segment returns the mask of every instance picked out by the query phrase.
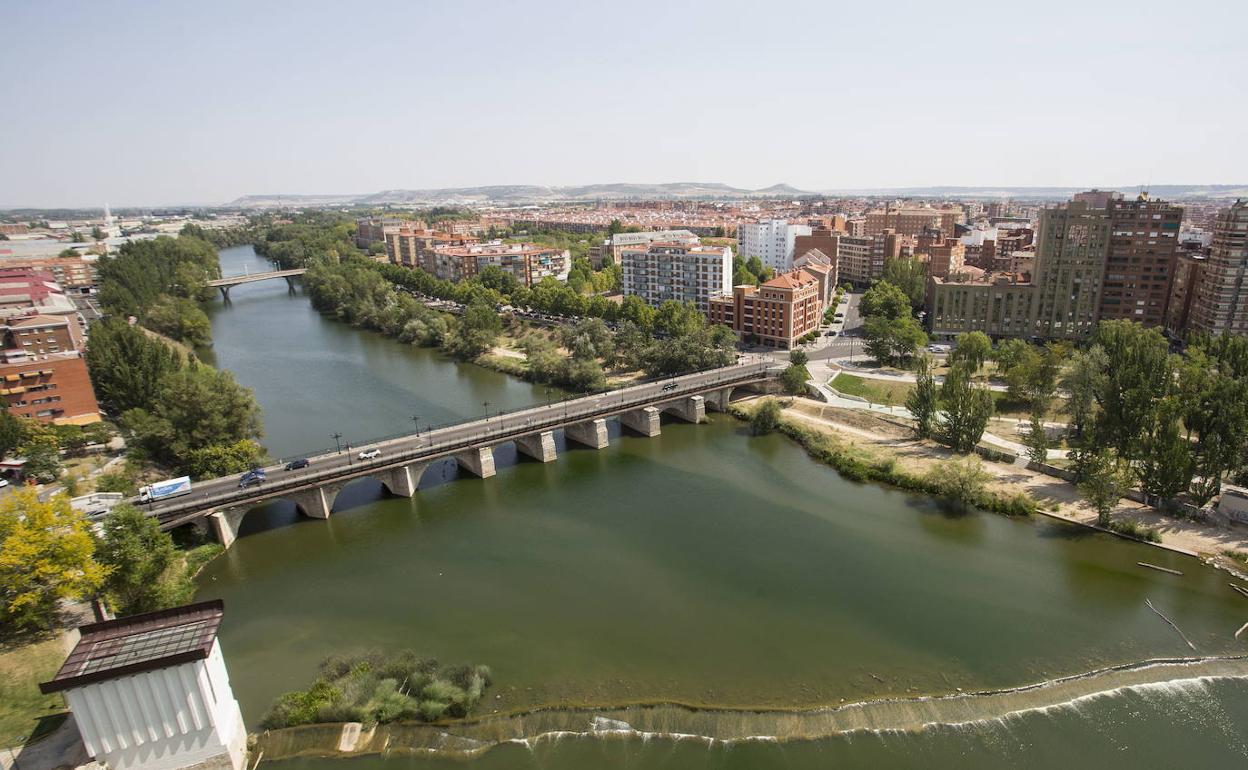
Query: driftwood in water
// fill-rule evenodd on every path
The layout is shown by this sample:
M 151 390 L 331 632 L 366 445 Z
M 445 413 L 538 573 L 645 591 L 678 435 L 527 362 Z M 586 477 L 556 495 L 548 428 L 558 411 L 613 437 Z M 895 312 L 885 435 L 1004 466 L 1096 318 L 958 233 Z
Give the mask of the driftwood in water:
M 1248 590 L 1246 590 L 1240 586 L 1233 583 L 1228 583 L 1229 586 L 1237 592 L 1246 597 L 1248 597 Z
M 1184 573 L 1180 571 L 1143 562 L 1137 562 L 1137 565 L 1148 568 L 1167 573 L 1180 576 L 1183 576 Z
M 1245 623 L 1240 629 L 1236 631 L 1234 636 L 1237 640 L 1241 634 L 1246 630 L 1248 630 L 1248 623 Z
M 1146 604 L 1149 608 L 1151 610 L 1160 617 L 1176 631 L 1194 652 L 1196 648 L 1175 623 L 1154 607 L 1149 599 L 1146 599 Z

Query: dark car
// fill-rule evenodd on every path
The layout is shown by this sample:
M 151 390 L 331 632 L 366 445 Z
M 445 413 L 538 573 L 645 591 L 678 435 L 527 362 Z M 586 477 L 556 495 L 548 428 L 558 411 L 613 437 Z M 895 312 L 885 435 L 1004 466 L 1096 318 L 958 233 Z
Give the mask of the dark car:
M 298 458 L 290 461 L 285 464 L 284 469 L 288 471 L 306 468 L 310 465 L 308 458 Z
M 676 389 L 678 384 L 674 382 L 668 382 L 660 389 L 664 392 Z
M 239 488 L 246 488 L 261 485 L 266 479 L 264 472 L 249 471 L 240 478 L 238 485 Z

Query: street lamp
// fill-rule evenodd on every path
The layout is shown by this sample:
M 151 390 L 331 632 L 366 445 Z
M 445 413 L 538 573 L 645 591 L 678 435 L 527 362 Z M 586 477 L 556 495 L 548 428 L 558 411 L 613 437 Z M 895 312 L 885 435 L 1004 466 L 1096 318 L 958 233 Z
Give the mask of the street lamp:
M 412 420 L 415 426 L 415 432 L 418 437 L 419 435 L 419 415 L 412 415 L 410 419 Z
M 338 432 L 331 434 L 336 443 L 337 452 L 341 453 L 342 449 L 340 441 L 342 434 Z
M 488 422 L 490 416 L 489 411 L 490 402 L 486 401 L 483 401 L 483 409 L 485 413 L 485 418 Z

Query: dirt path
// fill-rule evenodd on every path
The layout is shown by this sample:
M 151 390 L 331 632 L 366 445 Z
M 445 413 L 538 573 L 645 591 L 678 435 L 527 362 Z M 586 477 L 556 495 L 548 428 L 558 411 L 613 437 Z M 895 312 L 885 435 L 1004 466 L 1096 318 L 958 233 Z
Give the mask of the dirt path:
M 811 399 L 797 398 L 783 411 L 786 416 L 808 425 L 852 437 L 853 441 L 880 453 L 893 454 L 907 469 L 921 473 L 940 461 L 953 456 L 951 451 L 940 445 L 916 438 L 909 429 L 874 414 L 837 409 Z M 1195 554 L 1219 556 L 1226 550 L 1248 552 L 1248 527 L 1233 524 L 1226 526 L 1164 516 L 1152 508 L 1123 498 L 1111 515 L 1114 520 L 1130 520 L 1159 531 L 1163 545 Z M 996 477 L 996 487 L 1008 491 L 1025 491 L 1043 503 L 1046 515 L 1093 527 L 1097 518 L 1095 510 L 1085 503 L 1074 484 L 1019 466 L 985 461 L 983 466 Z

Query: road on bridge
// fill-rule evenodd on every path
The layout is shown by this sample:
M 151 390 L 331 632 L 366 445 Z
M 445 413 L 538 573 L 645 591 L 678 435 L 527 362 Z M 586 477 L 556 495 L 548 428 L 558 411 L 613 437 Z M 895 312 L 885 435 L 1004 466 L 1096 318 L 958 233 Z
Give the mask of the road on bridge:
M 333 483 L 344 483 L 352 479 L 373 476 L 413 463 L 437 460 L 474 448 L 492 446 L 516 438 L 650 406 L 666 404 L 723 387 L 747 384 L 764 379 L 774 362 L 764 357 L 742 356 L 736 365 L 637 385 L 593 395 L 533 407 L 364 445 L 310 457 L 308 468 L 286 471 L 282 464 L 266 467 L 267 480 L 262 485 L 239 489 L 239 475 L 194 482 L 192 493 L 162 501 L 137 505 L 160 520 L 162 527 L 169 528 L 183 524 L 217 509 L 258 504 L 264 500 Z M 364 461 L 359 458 L 361 451 L 377 449 L 381 455 Z

